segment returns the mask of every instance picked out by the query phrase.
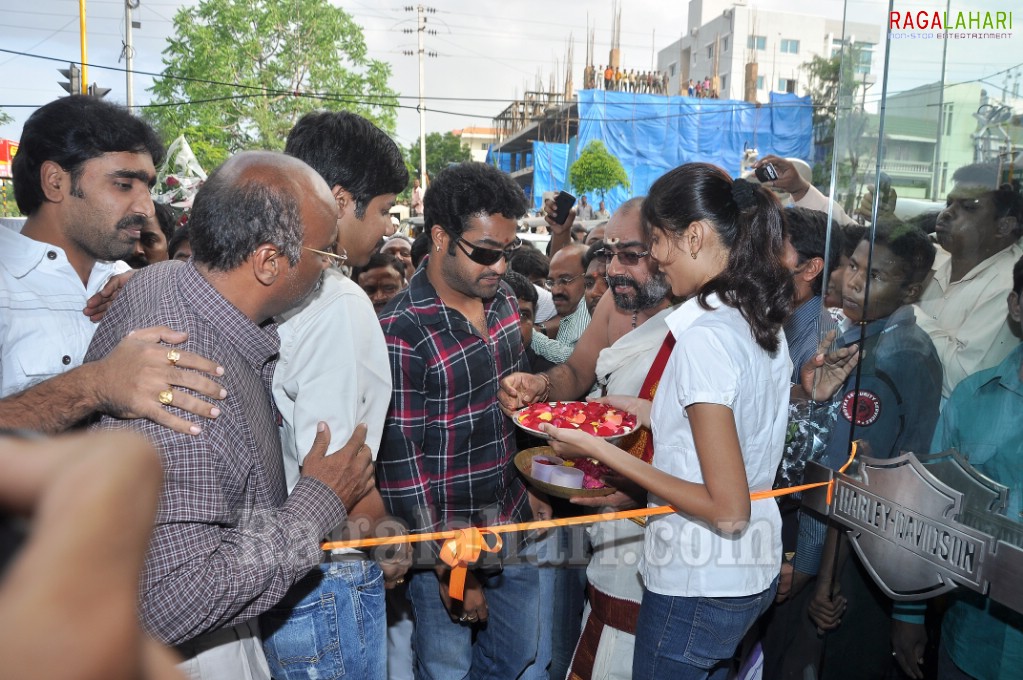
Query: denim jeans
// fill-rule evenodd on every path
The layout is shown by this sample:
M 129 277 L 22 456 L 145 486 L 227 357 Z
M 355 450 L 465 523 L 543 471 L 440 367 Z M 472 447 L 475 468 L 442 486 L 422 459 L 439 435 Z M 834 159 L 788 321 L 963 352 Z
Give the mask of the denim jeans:
M 541 538 L 535 539 L 527 550 L 535 556 L 539 578 L 538 615 L 538 644 L 535 660 L 529 664 L 521 676 L 521 680 L 549 680 L 550 675 L 555 628 L 554 621 L 556 572 L 561 570 L 553 566 L 552 561 L 556 556 L 560 539 L 558 530 L 549 531 Z
M 338 678 L 376 680 L 386 677 L 386 621 L 383 573 L 375 562 L 368 560 L 323 563 L 292 587 L 281 602 L 263 615 L 260 620 L 264 650 L 274 680 L 332 680 Z
M 638 619 L 633 667 L 633 680 L 698 680 L 727 677 L 728 665 L 744 635 L 773 601 L 777 586 L 777 580 L 762 593 L 740 597 L 674 597 L 645 592 Z
M 536 659 L 538 646 L 540 577 L 536 565 L 526 564 L 504 567 L 500 573 L 484 576 L 476 573 L 483 583 L 489 617 L 487 622 L 476 625 L 452 622 L 440 596 L 440 583 L 433 570 L 415 571 L 409 582 L 409 594 L 415 623 L 413 643 L 416 680 L 453 680 L 467 678 L 474 680 L 515 680 Z

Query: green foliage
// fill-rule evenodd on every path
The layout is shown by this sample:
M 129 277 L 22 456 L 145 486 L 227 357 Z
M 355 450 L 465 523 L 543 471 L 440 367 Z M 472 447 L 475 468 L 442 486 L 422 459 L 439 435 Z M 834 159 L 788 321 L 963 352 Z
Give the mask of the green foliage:
M 431 178 L 450 164 L 463 162 L 471 160 L 471 152 L 469 148 L 463 145 L 460 137 L 448 132 L 443 133 L 431 132 L 426 135 L 426 165 L 427 173 Z M 418 138 L 407 150 L 407 165 L 410 170 L 410 185 L 412 180 L 419 177 L 420 158 L 420 142 Z
M 855 45 L 849 45 L 844 52 L 846 67 L 842 67 L 843 53 L 827 58 L 818 55 L 802 65 L 808 76 L 808 84 L 807 89 L 814 107 L 812 117 L 814 141 L 815 146 L 824 149 L 826 161 L 813 166 L 813 185 L 822 186 L 830 184 L 832 159 L 834 155 L 836 122 L 839 114 L 840 107 L 848 109 L 861 83 L 857 78 L 855 65 L 859 63 L 861 49 Z
M 292 126 L 303 114 L 316 109 L 347 110 L 363 115 L 388 132 L 395 130 L 397 94 L 389 88 L 390 64 L 368 58 L 362 30 L 345 11 L 326 0 L 202 0 L 197 6 L 181 8 L 174 17 L 174 33 L 164 51 L 164 71 L 150 90 L 155 95 L 145 114 L 168 142 L 184 133 L 203 167 L 212 169 L 233 152 L 252 148 L 281 149 Z
M 14 119 L 8 114 L 0 109 L 0 125 L 5 125 L 11 123 Z
M 585 147 L 569 170 L 569 179 L 575 190 L 581 194 L 588 194 L 597 193 L 603 199 L 606 192 L 618 186 L 628 189 L 630 185 L 627 175 L 621 163 L 616 157 L 609 153 L 603 143 L 598 140 L 593 140 Z
M 13 181 L 6 179 L 0 179 L 0 217 L 17 217 L 21 215 L 20 211 L 15 201 Z

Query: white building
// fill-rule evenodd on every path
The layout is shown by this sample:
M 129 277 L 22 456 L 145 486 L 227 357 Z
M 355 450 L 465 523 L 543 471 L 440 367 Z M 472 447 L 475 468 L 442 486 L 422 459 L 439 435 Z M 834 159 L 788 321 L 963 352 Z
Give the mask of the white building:
M 497 143 L 499 129 L 491 127 L 467 127 L 460 130 L 453 130 L 452 134 L 461 139 L 462 146 L 470 148 L 471 154 L 471 160 L 478 162 L 485 162 L 488 150 L 491 144 Z
M 766 102 L 771 91 L 806 94 L 808 77 L 801 66 L 817 55 L 831 57 L 843 47 L 842 20 L 794 13 L 758 9 L 746 0 L 690 0 L 686 35 L 658 53 L 658 70 L 669 73 L 669 94 L 687 94 L 689 80 L 700 81 L 708 77 L 721 99 L 747 100 L 745 86 L 747 64 L 755 63 L 755 101 Z M 864 77 L 874 69 L 875 48 L 881 38 L 881 26 L 849 22 L 845 31 L 861 51 L 858 73 Z

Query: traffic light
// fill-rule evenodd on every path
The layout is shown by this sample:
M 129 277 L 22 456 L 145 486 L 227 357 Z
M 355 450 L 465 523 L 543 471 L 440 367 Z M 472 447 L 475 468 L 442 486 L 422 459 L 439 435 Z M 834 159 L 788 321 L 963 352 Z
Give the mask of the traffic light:
M 111 90 L 110 88 L 106 88 L 98 87 L 95 83 L 87 87 L 88 89 L 87 94 L 92 97 L 101 98 L 107 95 Z
M 59 72 L 68 82 L 60 82 L 61 87 L 71 95 L 75 95 L 82 94 L 81 72 L 78 66 L 71 62 L 68 69 L 59 69 Z

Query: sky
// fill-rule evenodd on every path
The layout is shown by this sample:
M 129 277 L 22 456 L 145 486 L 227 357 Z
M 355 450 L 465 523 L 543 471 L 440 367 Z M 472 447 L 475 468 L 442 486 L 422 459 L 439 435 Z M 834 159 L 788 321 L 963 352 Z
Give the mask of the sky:
M 539 74 L 545 89 L 553 72 L 560 84 L 570 39 L 574 41 L 575 86 L 580 86 L 586 51 L 587 26 L 595 30 L 595 62 L 606 63 L 611 38 L 612 0 L 519 0 L 515 2 L 487 0 L 441 0 L 430 6 L 438 11 L 428 15 L 428 27 L 438 32 L 426 37 L 426 48 L 439 54 L 426 60 L 425 88 L 428 99 L 427 131 L 446 131 L 472 126 L 491 127 L 493 118 L 527 88 L 532 89 Z M 0 51 L 0 109 L 15 117 L 15 123 L 0 127 L 0 137 L 18 139 L 24 121 L 34 108 L 64 94 L 58 83 L 64 78 L 56 71 L 80 59 L 78 4 L 77 0 L 0 0 L 0 25 L 5 29 L 0 48 L 37 55 L 25 57 Z M 363 28 L 370 56 L 392 64 L 391 87 L 401 95 L 396 141 L 407 146 L 418 137 L 418 58 L 401 54 L 417 48 L 417 35 L 401 32 L 416 27 L 415 13 L 387 0 L 336 0 Z M 679 38 L 686 23 L 688 3 L 659 0 L 622 0 L 621 43 L 624 67 L 649 70 L 656 50 L 663 49 Z M 88 82 L 111 88 L 110 101 L 125 102 L 125 73 L 96 67 L 108 66 L 123 70 L 124 0 L 87 0 L 88 63 Z M 161 56 L 176 10 L 198 0 L 140 0 L 133 17 L 142 27 L 133 31 L 135 104 L 147 102 L 151 77 L 141 73 L 161 71 Z M 969 79 L 1023 61 L 1023 17 L 1016 16 L 1018 38 L 998 44 L 958 43 L 949 47 L 950 78 Z M 888 84 L 891 91 L 935 81 L 940 56 L 939 41 L 916 41 L 911 49 L 904 43 L 896 50 L 898 77 Z M 888 4 L 879 0 L 848 0 L 849 20 L 884 22 Z M 824 0 L 814 4 L 814 12 L 835 18 L 843 16 L 841 0 Z M 952 9 L 979 7 L 1010 10 L 1009 0 L 957 3 Z M 782 0 L 750 0 L 752 5 L 769 9 L 791 9 L 793 3 Z M 945 2 L 914 1 L 898 3 L 905 8 L 944 10 Z M 880 83 L 869 91 L 869 99 L 880 96 Z

